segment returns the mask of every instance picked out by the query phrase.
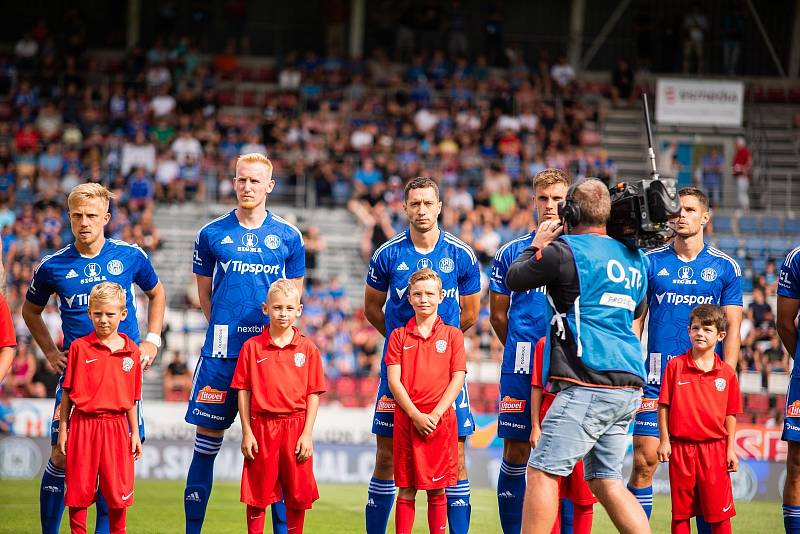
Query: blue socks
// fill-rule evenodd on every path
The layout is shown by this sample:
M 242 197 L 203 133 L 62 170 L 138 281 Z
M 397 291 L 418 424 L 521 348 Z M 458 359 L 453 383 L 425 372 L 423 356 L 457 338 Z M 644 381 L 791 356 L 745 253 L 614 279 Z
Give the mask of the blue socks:
M 273 530 L 273 534 L 288 534 L 286 516 L 286 507 L 284 502 L 282 499 L 281 501 L 274 503 L 270 506 L 271 512 Z
M 628 484 L 627 488 L 635 497 L 644 510 L 648 519 L 650 519 L 653 505 L 653 490 L 652 485 L 644 488 L 635 488 Z
M 109 511 L 108 506 L 104 498 L 99 489 L 97 490 L 96 497 L 96 521 L 95 534 L 109 534 L 110 532 Z
M 187 483 L 184 495 L 184 506 L 186 522 L 186 534 L 200 534 L 213 482 L 213 474 L 214 462 L 223 441 L 223 437 L 214 437 L 196 434 L 193 458 L 187 476 Z
M 467 534 L 469 529 L 471 508 L 470 501 L 470 487 L 469 480 L 464 479 L 457 482 L 456 486 L 449 487 L 445 490 L 447 498 L 448 512 L 447 511 L 449 530 L 450 534 Z
M 711 534 L 712 530 L 711 529 L 711 525 L 705 521 L 704 517 L 699 515 L 695 517 L 696 521 L 696 525 L 698 534 Z
M 784 503 L 783 507 L 784 525 L 786 534 L 800 534 L 800 506 L 794 505 L 785 505 Z
M 48 461 L 42 478 L 40 490 L 40 518 L 43 534 L 58 534 L 64 508 L 64 498 L 65 474 L 64 470 L 55 466 L 52 461 Z
M 497 494 L 500 523 L 504 534 L 519 534 L 521 530 L 522 512 L 524 496 L 526 488 L 526 464 L 511 464 L 504 459 L 501 464 L 497 486 Z
M 365 510 L 366 534 L 385 534 L 387 529 L 389 519 L 394 501 L 395 493 L 395 485 L 394 480 L 384 480 L 372 477 L 369 484 L 368 495 L 368 500 Z
M 560 534 L 573 534 L 574 516 L 574 506 L 571 500 L 564 498 L 566 499 L 561 499 L 559 510 L 561 522 Z

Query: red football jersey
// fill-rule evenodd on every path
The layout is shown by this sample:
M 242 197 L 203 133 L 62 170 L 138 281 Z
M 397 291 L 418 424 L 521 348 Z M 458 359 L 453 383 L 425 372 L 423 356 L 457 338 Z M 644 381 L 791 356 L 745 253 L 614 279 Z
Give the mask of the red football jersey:
M 692 358 L 691 349 L 685 354 L 671 359 L 667 364 L 662 381 L 659 403 L 670 407 L 668 425 L 670 437 L 690 441 L 709 441 L 724 438 L 728 435 L 723 424 L 727 415 L 735 415 L 742 412 L 740 391 L 735 371 L 715 355 L 713 368 L 707 373 L 698 368 Z
M 11 315 L 8 304 L 4 297 L 0 293 L 0 348 L 16 346 L 16 340 L 13 321 Z
M 466 371 L 466 360 L 463 333 L 457 328 L 447 325 L 438 316 L 430 335 L 426 338 L 421 337 L 417 331 L 416 318 L 412 317 L 405 327 L 400 327 L 391 332 L 385 357 L 386 365 L 401 365 L 401 381 L 414 405 L 436 405 L 441 399 L 455 371 Z
M 110 413 L 130 410 L 136 401 L 141 399 L 142 373 L 138 346 L 124 334 L 119 334 L 125 341 L 124 347 L 114 352 L 99 340 L 94 332 L 72 342 L 69 349 L 67 365 L 62 388 L 69 390 L 69 395 L 77 410 L 89 414 Z
M 543 395 L 540 410 L 540 421 L 544 419 L 544 416 L 555 398 L 555 394 L 550 391 L 546 386 L 549 386 L 549 381 L 544 381 L 542 376 L 544 349 L 546 342 L 546 337 L 542 337 L 537 342 L 534 349 L 534 356 L 531 379 L 531 386 L 538 388 L 543 389 Z
M 252 391 L 251 412 L 256 413 L 287 414 L 306 410 L 308 394 L 323 394 L 326 390 L 323 366 L 319 350 L 312 341 L 304 336 L 293 326 L 294 336 L 291 342 L 284 347 L 277 347 L 273 342 L 266 326 L 261 334 L 251 338 L 242 346 L 231 385 L 235 389 Z

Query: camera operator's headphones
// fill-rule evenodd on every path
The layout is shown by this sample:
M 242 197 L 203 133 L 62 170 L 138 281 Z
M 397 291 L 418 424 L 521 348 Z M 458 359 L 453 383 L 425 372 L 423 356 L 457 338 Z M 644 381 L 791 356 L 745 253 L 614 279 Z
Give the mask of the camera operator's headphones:
M 558 206 L 558 214 L 564 224 L 571 228 L 573 228 L 579 224 L 581 217 L 581 211 L 579 206 L 574 199 L 574 194 L 579 184 L 583 182 L 583 179 L 571 185 L 566 194 L 564 201 L 560 202 Z

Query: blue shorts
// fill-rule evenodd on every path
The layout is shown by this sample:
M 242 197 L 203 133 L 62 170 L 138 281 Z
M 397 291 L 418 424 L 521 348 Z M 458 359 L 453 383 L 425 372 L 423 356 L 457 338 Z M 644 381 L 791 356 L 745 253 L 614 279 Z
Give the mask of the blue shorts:
M 56 446 L 58 442 L 58 434 L 60 417 L 62 394 L 63 393 L 62 386 L 64 378 L 63 373 L 59 380 L 55 394 L 54 410 L 51 422 L 50 434 L 51 440 L 51 446 Z M 137 414 L 139 430 L 140 440 L 144 443 L 146 436 L 142 405 L 142 400 L 137 403 Z
M 393 437 L 394 415 L 396 403 L 388 386 L 388 382 L 385 378 L 381 377 L 377 394 L 372 429 L 372 433 L 384 437 Z M 473 416 L 470 409 L 469 398 L 466 381 L 454 404 L 458 426 L 458 434 L 459 438 L 473 434 L 475 425 Z
M 571 386 L 557 393 L 555 399 L 542 423 L 542 433 L 536 448 L 532 452 L 528 463 L 529 467 L 557 476 L 568 476 L 579 460 L 584 459 L 584 479 L 622 479 L 622 466 L 628 442 L 628 429 L 641 400 L 641 389 L 628 388 L 618 389 L 576 386 Z
M 531 429 L 531 410 L 530 406 L 531 396 L 531 374 L 502 373 L 500 381 L 500 391 L 498 425 L 498 434 L 499 438 L 528 442 L 530 437 Z
M 642 398 L 642 404 L 635 417 L 634 424 L 633 435 L 638 436 L 642 436 L 659 437 L 657 409 L 658 410 L 658 398 Z
M 796 442 L 800 442 L 800 377 L 791 376 L 787 394 L 784 423 L 784 428 L 782 434 L 782 440 Z
M 237 362 L 237 358 L 226 358 L 200 357 L 195 370 L 190 398 L 185 417 L 187 423 L 214 430 L 227 430 L 235 420 L 238 410 L 237 391 L 230 388 Z

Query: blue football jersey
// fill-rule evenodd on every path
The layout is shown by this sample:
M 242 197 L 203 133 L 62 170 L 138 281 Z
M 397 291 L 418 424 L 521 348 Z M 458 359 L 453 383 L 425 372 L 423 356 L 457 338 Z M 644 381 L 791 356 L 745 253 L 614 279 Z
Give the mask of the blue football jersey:
M 480 292 L 480 266 L 471 247 L 451 234 L 441 230 L 439 238 L 433 250 L 427 253 L 420 253 L 414 247 L 407 229 L 382 245 L 376 250 L 370 261 L 366 282 L 371 287 L 379 291 L 388 293 L 385 308 L 385 326 L 387 335 L 396 328 L 403 326 L 415 315 L 407 297 L 408 281 L 413 273 L 422 268 L 431 268 L 441 277 L 445 296 L 438 308 L 438 314 L 447 325 L 460 327 L 460 310 L 459 297 L 474 294 Z M 386 377 L 385 362 L 381 362 L 381 377 Z
M 53 293 L 57 295 L 64 337 L 63 347 L 66 351 L 73 340 L 90 334 L 94 328 L 88 313 L 88 299 L 92 288 L 100 282 L 116 282 L 126 290 L 127 317 L 121 322 L 119 330 L 138 343 L 140 338 L 136 314 L 136 300 L 134 292 L 134 283 L 144 291 L 150 291 L 156 286 L 159 280 L 146 253 L 139 247 L 119 240 L 107 239 L 99 254 L 91 258 L 82 256 L 72 243 L 53 254 L 44 257 L 35 272 L 25 298 L 31 303 L 40 306 L 45 306 Z
M 270 211 L 260 227 L 251 229 L 242 226 L 233 210 L 202 227 L 196 237 L 192 269 L 195 274 L 212 278 L 211 309 L 209 324 L 201 356 L 224 358 L 237 358 L 243 343 L 251 337 L 261 332 L 268 319 L 261 310 L 271 283 L 281 278 L 295 279 L 305 276 L 305 250 L 301 232 L 294 226 Z
M 672 245 L 666 245 L 647 252 L 648 264 L 648 296 L 649 318 L 647 355 L 645 363 L 646 370 L 645 399 L 658 397 L 664 368 L 670 358 L 684 354 L 691 346 L 688 333 L 689 315 L 692 309 L 699 304 L 730 305 L 742 306 L 741 270 L 736 261 L 722 252 L 706 245 L 693 261 L 684 261 L 678 257 Z
M 797 247 L 789 253 L 782 264 L 779 276 L 777 294 L 782 297 L 798 300 L 800 300 L 800 247 Z M 792 374 L 793 377 L 800 377 L 800 365 L 793 365 Z M 798 345 L 793 356 L 796 363 L 800 352 L 800 345 Z
M 494 257 L 490 280 L 490 290 L 499 294 L 510 296 L 508 315 L 507 337 L 504 349 L 501 372 L 531 374 L 533 362 L 533 350 L 540 337 L 546 336 L 547 324 L 547 304 L 545 286 L 523 292 L 513 292 L 506 287 L 504 280 L 510 265 L 532 243 L 534 231 L 507 243 L 500 248 Z

